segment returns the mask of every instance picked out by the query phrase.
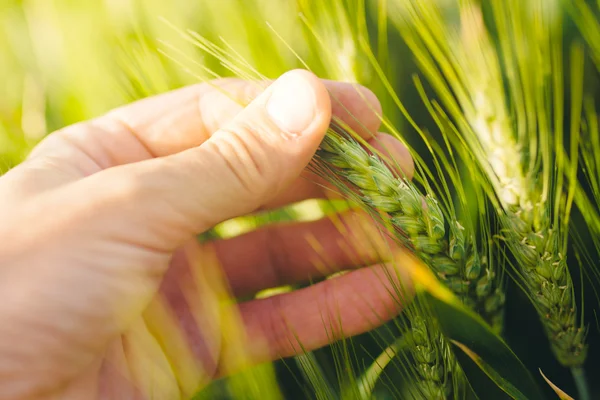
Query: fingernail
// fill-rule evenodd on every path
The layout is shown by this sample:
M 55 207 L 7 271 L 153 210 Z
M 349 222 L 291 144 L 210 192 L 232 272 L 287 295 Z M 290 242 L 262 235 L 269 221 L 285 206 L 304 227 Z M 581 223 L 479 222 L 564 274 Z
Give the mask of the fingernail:
M 316 111 L 316 95 L 312 84 L 306 78 L 303 73 L 295 72 L 283 74 L 273 85 L 272 92 L 270 97 L 266 106 L 267 111 L 270 117 L 278 126 L 283 131 L 290 134 L 300 134 L 308 128 L 315 117 Z

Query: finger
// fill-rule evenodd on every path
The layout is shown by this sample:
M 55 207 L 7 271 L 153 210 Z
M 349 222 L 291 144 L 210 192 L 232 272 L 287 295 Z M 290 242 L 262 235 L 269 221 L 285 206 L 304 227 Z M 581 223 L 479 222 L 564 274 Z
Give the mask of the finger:
M 263 92 L 266 86 L 265 82 L 251 82 L 230 78 L 188 87 L 145 99 L 120 108 L 92 121 L 73 125 L 50 135 L 31 153 L 30 159 L 51 155 L 55 158 L 77 163 L 84 166 L 86 175 L 114 166 L 136 162 L 154 157 L 171 155 L 198 146 L 204 142 L 215 132 L 230 122 L 242 110 L 243 106 Z M 366 88 L 341 82 L 323 81 L 332 96 L 332 112 L 366 138 L 374 134 L 380 125 L 380 104 L 374 94 Z
M 230 239 L 214 242 L 213 246 L 234 295 L 240 297 L 255 293 L 260 290 L 296 283 L 305 282 L 324 277 L 340 271 L 375 264 L 389 259 L 395 247 L 393 241 L 366 213 L 348 212 L 333 217 L 311 222 L 280 226 L 272 226 Z
M 377 132 L 381 125 L 381 119 L 382 111 L 380 102 L 373 92 L 366 88 L 360 85 L 337 81 L 325 80 L 324 82 L 330 93 L 332 100 L 332 109 L 333 115 L 346 123 L 352 131 L 364 139 L 369 139 Z
M 253 345 L 251 349 L 253 359 L 259 362 L 290 356 L 322 347 L 335 340 L 360 334 L 376 327 L 396 316 L 413 292 L 407 273 L 399 265 L 387 264 L 357 270 L 300 290 L 263 299 L 254 300 L 240 305 L 240 310 L 249 340 Z M 227 358 L 226 352 L 223 358 Z
M 123 213 L 127 213 L 127 226 L 139 225 L 138 237 L 128 239 L 140 240 L 142 245 L 171 252 L 193 235 L 206 230 L 221 221 L 251 212 L 268 203 L 296 179 L 309 162 L 325 134 L 331 118 L 330 98 L 322 82 L 308 71 L 293 71 L 285 74 L 249 105 L 227 126 L 217 132 L 200 146 L 174 155 L 105 170 L 82 181 L 77 190 L 95 194 L 98 207 L 96 211 L 98 217 L 113 221 L 121 220 Z M 115 225 L 105 229 L 114 230 L 123 228 Z
M 156 309 L 146 316 L 157 336 L 171 342 L 174 337 L 185 346 L 168 346 L 164 349 L 170 353 L 169 358 L 180 360 L 192 356 L 199 361 L 204 371 L 223 374 L 234 372 L 241 362 L 257 363 L 295 354 L 301 351 L 300 344 L 308 351 L 321 347 L 337 339 L 368 331 L 395 316 L 414 293 L 408 272 L 394 261 L 353 271 L 297 291 L 264 299 L 250 301 L 239 305 L 239 309 L 232 304 L 223 285 L 218 261 L 211 248 L 200 248 L 196 243 L 190 243 L 184 252 L 176 252 L 174 261 L 183 273 L 161 289 L 162 311 L 157 314 Z M 221 328 L 220 354 L 207 352 L 207 344 Z M 220 304 L 213 307 L 221 310 L 215 317 L 218 321 L 206 322 L 207 302 L 212 305 L 216 301 Z M 181 370 L 188 371 L 195 369 L 188 366 Z M 174 326 L 180 333 L 173 333 Z

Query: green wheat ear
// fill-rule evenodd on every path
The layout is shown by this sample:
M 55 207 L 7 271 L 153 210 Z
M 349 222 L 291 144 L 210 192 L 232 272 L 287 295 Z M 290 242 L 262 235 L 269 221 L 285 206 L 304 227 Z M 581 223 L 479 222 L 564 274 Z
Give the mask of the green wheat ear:
M 396 25 L 409 44 L 422 69 L 458 129 L 452 140 L 458 149 L 467 149 L 491 183 L 490 199 L 497 203 L 504 229 L 505 242 L 515 258 L 515 272 L 538 312 L 550 340 L 553 352 L 562 365 L 578 368 L 586 358 L 586 330 L 579 321 L 573 285 L 566 262 L 566 244 L 568 233 L 564 222 L 569 220 L 569 195 L 563 192 L 564 173 L 568 170 L 561 148 L 563 141 L 563 92 L 561 15 L 541 1 L 535 0 L 526 2 L 495 0 L 488 3 L 498 38 L 498 48 L 491 40 L 476 2 L 462 0 L 456 5 L 461 11 L 459 32 L 446 21 L 434 2 L 397 1 L 396 6 L 408 12 L 394 14 L 403 17 Z M 577 122 L 577 105 L 582 100 L 576 97 L 582 82 L 575 78 L 571 89 L 574 115 L 570 117 Z M 579 71 L 582 57 L 575 49 L 572 70 Z M 571 134 L 577 137 L 579 128 L 575 121 Z M 533 46 L 540 52 L 527 52 Z
M 474 246 L 473 238 L 465 234 L 465 228 L 455 219 L 448 225 L 438 202 L 430 195 L 423 196 L 414 183 L 407 179 L 395 175 L 377 155 L 370 154 L 342 128 L 334 124 L 317 153 L 318 169 L 323 177 L 339 176 L 340 181 L 334 180 L 343 192 L 353 191 L 359 193 L 355 198 L 373 214 L 388 218 L 393 234 L 400 243 L 408 247 L 435 272 L 439 279 L 467 305 L 473 308 L 498 330 L 500 330 L 502 307 L 504 300 L 503 292 L 496 287 L 495 275 L 481 259 Z M 417 364 L 420 387 L 424 394 L 435 399 L 442 393 L 447 397 L 454 389 L 449 384 L 451 371 L 455 374 L 452 378 L 459 381 L 462 374 L 459 365 L 452 361 L 452 353 L 443 337 L 434 327 L 428 327 L 422 318 L 418 316 L 412 319 L 413 331 L 424 331 L 423 335 L 414 336 L 412 351 Z
M 335 125 L 326 137 L 317 153 L 317 161 L 325 163 L 343 179 L 348 181 L 352 188 L 358 190 L 360 200 L 373 212 L 379 214 L 384 213 L 389 216 L 389 221 L 399 242 L 410 247 L 465 304 L 471 306 L 492 324 L 495 320 L 503 300 L 488 301 L 488 297 L 502 295 L 494 291 L 493 274 L 482 261 L 475 248 L 473 238 L 466 235 L 463 227 L 455 218 L 448 223 L 436 199 L 430 195 L 424 196 L 410 180 L 395 175 L 381 158 L 368 152 L 348 134 Z

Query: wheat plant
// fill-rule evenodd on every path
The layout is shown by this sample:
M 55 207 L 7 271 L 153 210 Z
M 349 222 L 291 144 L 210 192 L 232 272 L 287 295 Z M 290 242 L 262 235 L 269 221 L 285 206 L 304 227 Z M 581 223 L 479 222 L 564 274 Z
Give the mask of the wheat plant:
M 563 142 L 563 92 L 561 16 L 552 4 L 540 1 L 520 2 L 490 1 L 489 6 L 495 28 L 498 32 L 498 51 L 493 44 L 484 22 L 483 16 L 476 2 L 468 1 L 457 2 L 456 6 L 460 11 L 459 30 L 445 20 L 433 2 L 408 1 L 397 4 L 410 10 L 399 15 L 408 16 L 408 23 L 401 27 L 427 77 L 457 125 L 459 146 L 467 146 L 490 181 L 493 189 L 491 194 L 499 204 L 504 240 L 514 256 L 514 272 L 539 314 L 551 343 L 553 352 L 562 365 L 573 368 L 574 376 L 579 376 L 587 353 L 586 329 L 578 312 L 572 279 L 566 261 L 569 209 L 572 188 L 562 189 L 563 171 L 567 170 L 561 157 Z M 571 82 L 573 117 L 576 122 L 582 81 L 576 76 Z M 580 49 L 575 46 L 572 53 L 571 71 L 578 71 L 583 59 Z M 579 128 L 575 122 L 572 137 L 577 137 Z M 533 46 L 540 50 L 526 53 Z M 527 68 L 531 63 L 540 69 Z

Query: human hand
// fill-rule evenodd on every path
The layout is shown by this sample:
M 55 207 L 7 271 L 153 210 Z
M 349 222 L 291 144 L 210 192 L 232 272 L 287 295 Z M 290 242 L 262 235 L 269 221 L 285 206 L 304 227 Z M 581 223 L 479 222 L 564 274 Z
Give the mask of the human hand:
M 378 102 L 370 92 L 344 83 L 321 81 L 306 71 L 293 71 L 284 75 L 264 91 L 253 84 L 234 79 L 193 86 L 131 104 L 99 118 L 62 129 L 46 137 L 25 162 L 0 178 L 0 322 L 0 399 L 73 398 L 170 398 L 190 396 L 205 379 L 236 369 L 231 342 L 223 337 L 226 329 L 221 300 L 225 286 L 238 298 L 266 288 L 320 277 L 326 273 L 367 266 L 297 291 L 242 303 L 236 306 L 248 342 L 248 362 L 261 362 L 298 353 L 325 345 L 336 335 L 353 335 L 367 330 L 397 314 L 400 303 L 385 272 L 393 268 L 379 262 L 385 245 L 373 247 L 364 243 L 384 243 L 374 227 L 371 231 L 358 214 L 348 213 L 340 217 L 346 233 L 330 220 L 266 228 L 237 238 L 199 245 L 193 237 L 226 219 L 304 199 L 325 197 L 327 189 L 306 167 L 324 135 L 334 113 L 376 147 L 391 152 L 407 174 L 412 174 L 412 161 L 405 148 L 389 136 L 376 134 Z M 222 267 L 222 277 L 217 270 L 209 260 L 217 260 Z M 333 316 L 331 326 L 324 327 L 323 316 Z M 254 99 L 246 108 L 233 101 Z M 306 237 L 312 237 L 321 247 L 313 248 Z M 318 260 L 326 260 L 327 271 L 317 265 Z

